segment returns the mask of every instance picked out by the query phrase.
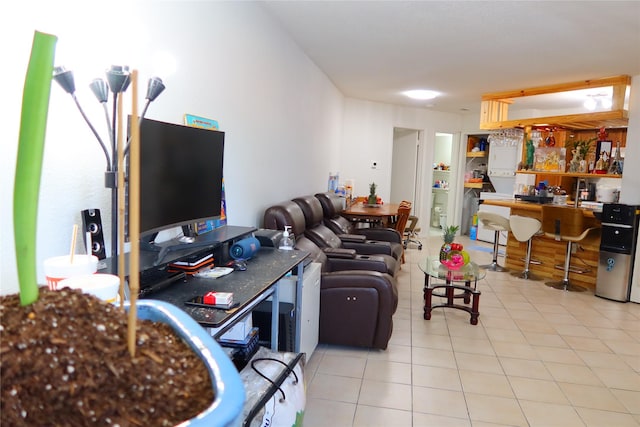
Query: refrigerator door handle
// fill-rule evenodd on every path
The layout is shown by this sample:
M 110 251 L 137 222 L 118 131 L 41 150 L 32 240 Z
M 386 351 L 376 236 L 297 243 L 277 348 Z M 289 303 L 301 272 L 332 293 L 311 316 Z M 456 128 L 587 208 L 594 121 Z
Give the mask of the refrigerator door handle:
M 630 229 L 635 228 L 631 225 L 626 224 L 614 223 L 603 222 L 602 221 L 601 226 L 605 227 L 604 226 L 615 228 L 619 228 Z

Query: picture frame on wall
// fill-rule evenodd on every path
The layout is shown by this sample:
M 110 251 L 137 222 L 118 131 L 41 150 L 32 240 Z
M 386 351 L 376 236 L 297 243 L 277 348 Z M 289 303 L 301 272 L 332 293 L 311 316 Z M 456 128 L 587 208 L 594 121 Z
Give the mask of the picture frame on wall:
M 596 169 L 599 170 L 608 168 L 609 162 L 611 157 L 612 147 L 612 141 L 598 141 L 596 149 Z M 604 167 L 598 167 L 602 165 Z

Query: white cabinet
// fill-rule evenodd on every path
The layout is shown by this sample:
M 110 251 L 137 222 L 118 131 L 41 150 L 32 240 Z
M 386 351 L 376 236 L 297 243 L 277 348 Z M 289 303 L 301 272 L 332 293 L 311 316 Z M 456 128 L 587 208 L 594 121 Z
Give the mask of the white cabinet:
M 286 302 L 294 304 L 296 314 L 295 327 L 295 352 L 305 352 L 308 361 L 317 346 L 319 338 L 319 326 L 321 263 L 309 263 L 304 270 L 301 288 L 297 293 L 297 276 L 291 276 L 281 279 L 279 283 L 279 298 L 281 302 Z

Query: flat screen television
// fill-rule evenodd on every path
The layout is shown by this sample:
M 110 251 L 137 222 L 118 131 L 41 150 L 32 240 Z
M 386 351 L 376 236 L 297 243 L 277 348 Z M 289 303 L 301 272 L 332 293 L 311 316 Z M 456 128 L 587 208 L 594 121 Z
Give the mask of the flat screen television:
M 181 226 L 186 226 L 202 221 L 219 218 L 221 213 L 224 149 L 224 132 L 174 124 L 143 118 L 140 124 L 140 223 L 141 249 L 161 250 L 153 245 L 153 241 L 159 231 Z

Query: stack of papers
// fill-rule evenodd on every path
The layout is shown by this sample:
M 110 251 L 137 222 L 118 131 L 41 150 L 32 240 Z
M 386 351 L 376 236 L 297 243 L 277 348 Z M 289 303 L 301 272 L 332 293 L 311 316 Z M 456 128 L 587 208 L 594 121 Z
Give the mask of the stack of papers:
M 213 279 L 224 276 L 234 271 L 234 269 L 230 267 L 213 267 L 215 268 L 201 270 L 194 274 L 195 277 L 204 278 L 209 278 Z

